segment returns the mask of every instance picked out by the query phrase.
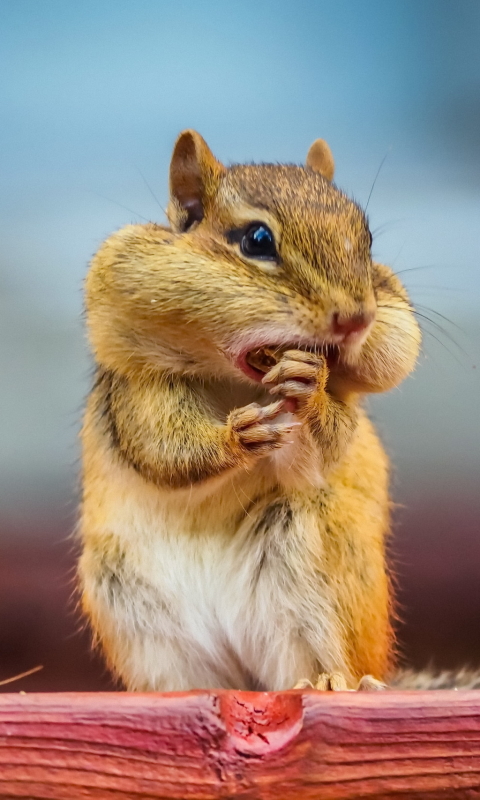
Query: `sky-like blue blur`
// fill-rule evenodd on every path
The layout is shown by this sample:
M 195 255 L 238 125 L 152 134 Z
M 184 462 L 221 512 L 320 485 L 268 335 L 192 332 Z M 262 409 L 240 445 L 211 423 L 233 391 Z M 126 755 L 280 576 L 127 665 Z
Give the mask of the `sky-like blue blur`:
M 0 4 L 0 370 L 0 475 L 4 509 L 47 505 L 72 492 L 75 484 L 78 421 L 89 378 L 81 318 L 81 284 L 91 255 L 105 236 L 128 221 L 164 220 L 169 155 L 177 133 L 184 127 L 196 127 L 223 161 L 302 161 L 312 140 L 321 135 L 329 141 L 337 162 L 336 182 L 365 205 L 380 165 L 386 156 L 368 204 L 376 256 L 401 270 L 421 313 L 426 315 L 425 355 L 413 380 L 373 405 L 373 412 L 397 464 L 404 493 L 417 490 L 422 477 L 439 492 L 458 478 L 467 487 L 479 479 L 480 204 L 480 3 L 476 0 L 245 0 L 241 2 L 134 0 L 3 0 Z M 460 330 L 437 314 L 453 320 Z

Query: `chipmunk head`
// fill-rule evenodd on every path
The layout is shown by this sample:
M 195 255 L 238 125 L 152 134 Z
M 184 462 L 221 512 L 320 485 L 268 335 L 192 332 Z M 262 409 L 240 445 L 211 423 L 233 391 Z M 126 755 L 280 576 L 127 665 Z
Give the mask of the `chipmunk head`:
M 414 366 L 421 336 L 404 289 L 389 268 L 371 262 L 371 233 L 363 210 L 332 184 L 334 161 L 328 145 L 320 138 L 310 147 L 305 166 L 262 164 L 225 166 L 216 159 L 199 133 L 186 130 L 179 136 L 174 148 L 170 170 L 170 199 L 168 210 L 171 232 L 154 225 L 128 227 L 107 241 L 94 261 L 86 291 L 94 344 L 98 354 L 110 352 L 110 360 L 120 353 L 114 331 L 129 342 L 131 367 L 142 361 L 171 370 L 216 374 L 224 372 L 258 382 L 264 375 L 249 355 L 264 348 L 298 347 L 326 352 L 332 374 L 342 385 L 362 391 L 381 391 L 397 384 Z M 107 304 L 116 320 L 109 347 L 101 348 L 102 335 L 96 335 L 99 307 Z

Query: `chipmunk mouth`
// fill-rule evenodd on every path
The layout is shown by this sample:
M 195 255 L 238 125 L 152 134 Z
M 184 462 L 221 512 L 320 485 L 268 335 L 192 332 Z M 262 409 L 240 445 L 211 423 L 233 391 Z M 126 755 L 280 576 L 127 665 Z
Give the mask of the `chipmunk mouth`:
M 340 357 L 340 349 L 336 344 L 322 343 L 309 344 L 293 342 L 286 344 L 278 345 L 272 344 L 254 348 L 243 352 L 236 361 L 236 365 L 249 377 L 257 382 L 261 382 L 263 378 L 269 371 L 281 358 L 286 351 L 291 350 L 299 350 L 319 354 L 323 354 L 326 358 L 329 369 L 333 368 L 338 364 Z

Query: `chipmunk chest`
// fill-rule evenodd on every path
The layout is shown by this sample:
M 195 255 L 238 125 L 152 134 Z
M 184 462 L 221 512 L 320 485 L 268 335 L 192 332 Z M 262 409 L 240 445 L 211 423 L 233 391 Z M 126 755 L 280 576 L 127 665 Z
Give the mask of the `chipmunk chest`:
M 221 629 L 228 638 L 231 631 L 239 641 L 239 631 L 246 631 L 250 625 L 260 626 L 263 617 L 271 621 L 272 614 L 281 616 L 285 607 L 291 604 L 295 580 L 291 564 L 293 512 L 288 502 L 281 498 L 261 500 L 253 504 L 243 518 L 227 526 L 207 526 L 201 531 L 173 531 L 172 527 L 165 528 L 144 553 L 145 578 L 162 595 L 168 606 L 176 609 L 180 623 L 193 632 L 208 629 L 212 632 Z

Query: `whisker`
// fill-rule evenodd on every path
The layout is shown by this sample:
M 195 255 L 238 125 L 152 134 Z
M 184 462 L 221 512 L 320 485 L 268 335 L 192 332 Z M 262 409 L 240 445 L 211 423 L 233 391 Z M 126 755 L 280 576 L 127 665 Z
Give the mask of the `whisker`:
M 438 323 L 427 315 L 417 310 L 417 307 L 412 307 L 410 310 L 414 315 L 429 322 L 461 351 L 463 355 L 467 355 L 459 343 L 454 338 L 451 333 Z M 461 333 L 465 333 L 456 324 L 443 315 L 428 307 L 420 305 L 418 307 L 435 314 L 458 329 Z M 382 308 L 387 308 L 391 310 L 396 310 L 401 311 L 402 309 L 397 306 L 392 305 L 382 304 Z
M 446 350 L 449 354 L 460 366 L 464 366 L 454 353 L 437 337 L 429 330 L 421 326 L 422 333 L 425 337 L 429 336 L 433 338 L 442 348 Z M 412 340 L 416 341 L 415 337 L 411 334 L 405 331 L 399 326 L 393 325 L 387 321 L 381 320 L 376 320 L 376 324 L 382 324 L 391 329 L 399 331 L 402 333 L 402 336 L 409 336 Z M 421 349 L 422 354 L 426 353 L 422 344 Z
M 404 249 L 406 244 L 406 240 L 405 240 L 399 250 L 396 256 L 393 260 L 392 265 L 392 269 L 397 262 L 401 255 Z
M 420 308 L 431 313 L 447 322 L 454 327 L 458 329 L 461 333 L 465 334 L 464 330 L 452 320 L 447 317 L 434 309 L 420 304 L 415 304 L 417 308 Z
M 463 348 L 456 340 L 448 330 L 447 330 L 437 322 L 414 308 L 411 312 L 416 316 L 428 322 L 433 326 L 449 340 L 452 344 L 456 346 L 461 353 L 466 356 L 467 354 Z M 439 315 L 440 317 L 443 315 Z
M 365 208 L 365 213 L 367 212 L 370 200 L 379 175 L 388 155 L 389 155 L 389 151 L 387 151 L 380 164 L 374 179 L 370 192 L 368 196 L 367 201 Z
M 405 222 L 405 218 L 399 219 L 391 220 L 382 224 L 372 231 L 372 237 L 375 238 L 381 235 L 387 231 L 391 226 L 401 223 Z
M 449 332 L 436 322 L 420 312 L 416 311 L 413 307 L 409 310 L 417 317 L 429 323 L 449 341 L 454 345 L 463 356 L 468 357 L 468 355 L 464 349 L 452 336 Z M 434 339 L 461 365 L 463 366 L 462 362 L 455 355 L 432 331 L 421 325 L 422 333 L 430 335 Z M 386 308 L 392 310 L 400 311 L 404 310 L 396 306 L 382 304 L 381 308 Z
M 160 209 L 165 215 L 166 217 L 166 212 L 165 208 L 161 205 L 158 199 L 150 185 L 144 175 L 141 171 L 138 166 L 134 165 L 140 175 L 152 197 L 159 207 Z
M 430 269 L 438 267 L 438 265 L 434 264 L 427 264 L 429 265 L 424 265 L 410 268 L 406 268 L 401 270 L 396 270 L 395 273 L 396 275 L 403 274 L 407 272 L 419 271 L 420 270 Z
M 232 488 L 237 500 L 238 500 L 240 506 L 247 517 L 252 518 L 252 515 L 250 514 L 248 510 L 243 504 L 238 494 L 234 483 L 233 478 L 232 478 L 230 482 L 231 488 Z
M 112 203 L 125 210 L 148 223 L 150 220 L 146 218 L 137 212 L 136 212 L 130 208 L 125 206 L 117 201 L 110 198 L 95 191 L 91 190 L 91 193 L 95 194 L 98 197 Z
M 444 342 L 433 333 L 429 330 L 425 328 L 422 328 L 422 333 L 429 336 L 435 340 L 460 366 L 465 367 L 460 360 Z
M 415 336 L 411 333 L 405 330 L 400 326 L 396 325 L 384 320 L 376 319 L 374 324 L 376 325 L 380 324 L 385 326 L 391 330 L 395 330 L 400 331 L 402 335 L 410 338 L 416 342 L 417 340 Z
M 464 350 L 447 331 L 426 316 L 421 314 L 418 312 L 414 312 L 417 317 L 419 317 L 432 325 L 437 331 L 439 333 L 446 337 L 459 351 L 462 355 L 466 356 L 466 352 Z M 425 333 L 429 329 L 422 328 Z M 435 335 L 430 331 L 428 331 L 431 336 Z

